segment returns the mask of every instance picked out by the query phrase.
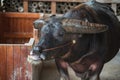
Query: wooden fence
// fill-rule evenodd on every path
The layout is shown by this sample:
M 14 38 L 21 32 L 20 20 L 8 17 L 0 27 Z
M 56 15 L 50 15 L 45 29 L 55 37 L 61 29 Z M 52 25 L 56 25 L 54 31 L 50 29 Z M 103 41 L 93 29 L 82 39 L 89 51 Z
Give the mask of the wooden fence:
M 0 43 L 16 43 L 14 44 L 19 43 L 21 43 L 28 42 L 29 38 L 33 37 L 33 21 L 39 18 L 40 16 L 40 14 L 36 13 L 12 13 L 8 12 L 6 13 L 0 13 L 0 30 L 1 28 L 0 33 Z
M 35 39 L 30 39 L 29 43 L 25 44 L 0 44 L 0 80 L 31 80 L 32 78 L 32 70 L 31 72 L 32 68 L 31 66 L 27 61 L 27 57 L 30 51 L 32 46 L 33 46 L 34 40 Z
M 40 18 L 40 14 L 36 13 L 14 13 L 8 12 L 6 13 L 0 13 L 0 80 L 34 80 L 35 77 L 33 75 L 36 70 L 34 68 L 34 66 L 28 63 L 27 60 L 27 56 L 28 56 L 33 45 L 34 40 L 30 38 L 33 37 L 33 21 L 39 18 Z M 32 67 L 34 70 L 34 71 L 32 71 Z M 28 40 L 30 39 L 30 41 Z M 27 43 L 28 42 L 30 43 Z

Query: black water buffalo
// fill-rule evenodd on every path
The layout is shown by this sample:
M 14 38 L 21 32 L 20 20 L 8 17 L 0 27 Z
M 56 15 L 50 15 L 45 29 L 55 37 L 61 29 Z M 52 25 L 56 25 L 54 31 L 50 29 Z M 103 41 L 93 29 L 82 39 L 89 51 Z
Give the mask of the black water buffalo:
M 31 52 L 31 57 L 33 60 L 37 60 L 41 59 L 43 60 L 55 58 L 56 64 L 60 73 L 61 77 L 61 80 L 63 79 L 66 80 L 70 80 L 67 69 L 69 65 L 70 68 L 71 67 L 76 74 L 78 76 L 83 80 L 100 80 L 99 76 L 103 67 L 105 63 L 109 61 L 115 56 L 119 49 L 120 45 L 120 26 L 119 22 L 112 9 L 104 4 L 94 1 L 89 1 L 89 2 L 78 5 L 78 6 L 64 14 L 62 17 L 52 16 L 48 18 L 35 21 L 34 23 L 35 27 L 39 29 L 39 24 L 42 24 L 43 26 L 41 29 L 41 36 L 39 41 L 37 45 L 36 44 Z

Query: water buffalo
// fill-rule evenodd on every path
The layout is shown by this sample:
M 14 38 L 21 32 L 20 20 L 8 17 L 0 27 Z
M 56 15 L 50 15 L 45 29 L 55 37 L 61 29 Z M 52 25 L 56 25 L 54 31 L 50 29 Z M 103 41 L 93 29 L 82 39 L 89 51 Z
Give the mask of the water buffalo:
M 120 45 L 120 26 L 119 22 L 112 9 L 104 4 L 94 1 L 90 1 L 79 5 L 73 9 L 65 13 L 62 17 L 52 16 L 43 20 L 41 19 L 34 22 L 35 27 L 41 30 L 41 36 L 39 42 L 33 48 L 30 54 L 31 58 L 34 60 L 45 60 L 54 58 L 58 69 L 59 71 L 61 76 L 61 80 L 70 80 L 67 69 L 69 65 L 69 67 L 71 67 L 76 74 L 78 76 L 83 80 L 100 80 L 99 76 L 103 67 L 105 63 L 109 61 L 115 56 L 119 49 Z M 43 25 L 44 26 L 40 29 L 39 25 Z

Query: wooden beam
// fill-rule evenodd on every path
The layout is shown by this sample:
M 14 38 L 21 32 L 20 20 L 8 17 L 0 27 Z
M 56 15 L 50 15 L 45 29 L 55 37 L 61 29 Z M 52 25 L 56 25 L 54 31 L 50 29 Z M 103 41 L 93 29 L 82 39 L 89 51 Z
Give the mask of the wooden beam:
M 14 33 L 10 32 L 12 33 L 9 32 L 7 33 L 3 33 L 3 37 L 6 38 L 29 38 L 33 37 L 33 34 L 31 33 L 19 33 L 15 32 L 17 33 Z
M 86 2 L 91 0 L 28 0 L 31 1 L 46 1 L 53 2 L 51 1 L 60 2 Z M 96 0 L 96 1 L 104 3 L 120 3 L 120 0 Z
M 9 18 L 9 17 L 12 18 L 40 18 L 40 14 L 38 13 L 25 13 L 13 12 L 15 13 L 11 12 L 6 12 L 4 13 L 0 12 L 0 17 Z M 32 15 L 32 16 L 31 17 L 31 15 Z
M 53 2 L 51 1 L 56 2 L 86 2 L 90 0 L 28 0 L 31 1 L 46 1 Z

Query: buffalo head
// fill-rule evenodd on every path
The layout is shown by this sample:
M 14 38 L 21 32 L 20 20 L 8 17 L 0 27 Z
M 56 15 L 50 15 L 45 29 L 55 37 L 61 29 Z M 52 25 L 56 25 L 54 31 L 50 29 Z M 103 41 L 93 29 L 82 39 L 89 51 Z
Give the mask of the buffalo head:
M 41 36 L 40 39 L 37 45 L 36 44 L 31 52 L 32 59 L 36 60 L 41 59 L 45 60 L 46 59 L 57 58 L 61 57 L 71 50 L 73 45 L 78 44 L 82 45 L 78 47 L 80 52 L 87 50 L 89 46 L 90 36 L 87 35 L 90 35 L 95 34 L 103 32 L 107 30 L 107 26 L 105 25 L 93 23 L 90 23 L 86 21 L 83 21 L 75 19 L 68 19 L 63 17 L 59 17 L 53 16 L 51 17 L 46 19 L 40 20 L 35 21 L 34 24 L 35 28 L 38 28 L 39 30 L 39 25 L 43 25 L 43 27 L 41 29 L 41 34 L 40 32 Z

